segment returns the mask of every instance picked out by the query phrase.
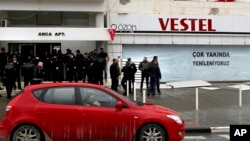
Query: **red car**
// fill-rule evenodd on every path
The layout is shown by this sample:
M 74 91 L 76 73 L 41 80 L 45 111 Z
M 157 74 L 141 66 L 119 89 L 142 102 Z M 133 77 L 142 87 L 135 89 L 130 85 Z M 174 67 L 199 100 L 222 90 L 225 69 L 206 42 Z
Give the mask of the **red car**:
M 0 137 L 5 140 L 14 141 L 47 141 L 51 140 L 56 141 L 62 141 L 66 140 L 73 141 L 101 141 L 134 141 L 181 141 L 184 137 L 185 132 L 184 122 L 180 115 L 174 111 L 161 106 L 145 103 L 135 102 L 105 87 L 92 84 L 78 83 L 53 83 L 49 84 L 44 84 L 28 86 L 8 103 L 6 107 L 6 112 L 0 124 Z

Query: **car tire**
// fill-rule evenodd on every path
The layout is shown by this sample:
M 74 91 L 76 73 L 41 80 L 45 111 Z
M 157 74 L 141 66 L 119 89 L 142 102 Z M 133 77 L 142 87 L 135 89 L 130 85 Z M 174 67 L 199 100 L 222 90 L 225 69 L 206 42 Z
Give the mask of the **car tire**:
M 17 127 L 13 133 L 10 141 L 17 141 L 21 140 L 19 141 L 24 140 L 26 141 L 30 140 L 43 141 L 43 136 L 39 129 L 36 127 L 32 125 L 22 125 L 18 127 L 18 129 Z
M 144 126 L 140 129 L 138 136 L 137 135 L 137 140 L 140 141 L 146 141 L 150 140 L 159 141 L 167 141 L 166 133 L 162 127 L 157 124 L 148 124 Z

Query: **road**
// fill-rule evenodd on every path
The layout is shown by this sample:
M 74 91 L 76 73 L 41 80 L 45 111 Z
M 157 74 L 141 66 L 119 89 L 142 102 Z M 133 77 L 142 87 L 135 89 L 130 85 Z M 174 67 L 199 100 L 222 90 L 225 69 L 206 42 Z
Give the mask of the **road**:
M 183 141 L 229 141 L 229 134 L 200 134 L 196 133 L 198 134 L 187 134 L 184 139 Z
M 183 141 L 229 141 L 229 135 L 225 134 L 194 134 L 196 135 L 188 134 L 190 135 L 186 135 Z M 2 141 L 1 138 L 0 141 Z

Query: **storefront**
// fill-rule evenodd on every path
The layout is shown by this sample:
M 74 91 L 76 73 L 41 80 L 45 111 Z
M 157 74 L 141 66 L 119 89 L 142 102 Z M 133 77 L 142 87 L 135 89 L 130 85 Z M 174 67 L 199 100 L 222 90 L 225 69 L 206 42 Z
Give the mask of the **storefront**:
M 114 41 L 108 43 L 108 48 L 110 53 L 115 57 L 119 57 L 123 60 L 130 57 L 136 62 L 141 61 L 145 55 L 150 62 L 153 56 L 159 56 L 159 62 L 162 74 L 162 81 L 193 80 L 199 79 L 209 81 L 246 81 L 250 80 L 250 64 L 248 61 L 250 58 L 250 28 L 247 23 L 250 21 L 250 17 L 244 16 L 222 16 L 208 15 L 204 16 L 200 15 L 174 15 L 152 14 L 131 14 L 121 13 L 119 14 L 113 13 L 108 14 L 108 25 L 116 30 L 116 35 Z

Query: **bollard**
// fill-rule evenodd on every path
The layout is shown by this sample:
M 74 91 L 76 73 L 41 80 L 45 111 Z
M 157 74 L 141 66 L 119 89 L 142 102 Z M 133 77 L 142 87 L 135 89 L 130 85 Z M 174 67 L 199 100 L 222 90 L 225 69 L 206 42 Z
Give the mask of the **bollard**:
M 134 87 L 133 85 L 134 93 L 134 101 L 136 101 L 136 82 L 134 82 Z
M 199 110 L 199 99 L 198 86 L 196 89 L 196 110 Z
M 126 90 L 127 94 L 127 97 L 129 97 L 129 81 L 127 80 L 126 84 L 127 88 L 126 86 L 127 92 Z
M 239 107 L 242 107 L 242 87 L 240 85 L 239 90 Z
M 143 103 L 147 102 L 146 101 L 146 90 L 143 90 Z

